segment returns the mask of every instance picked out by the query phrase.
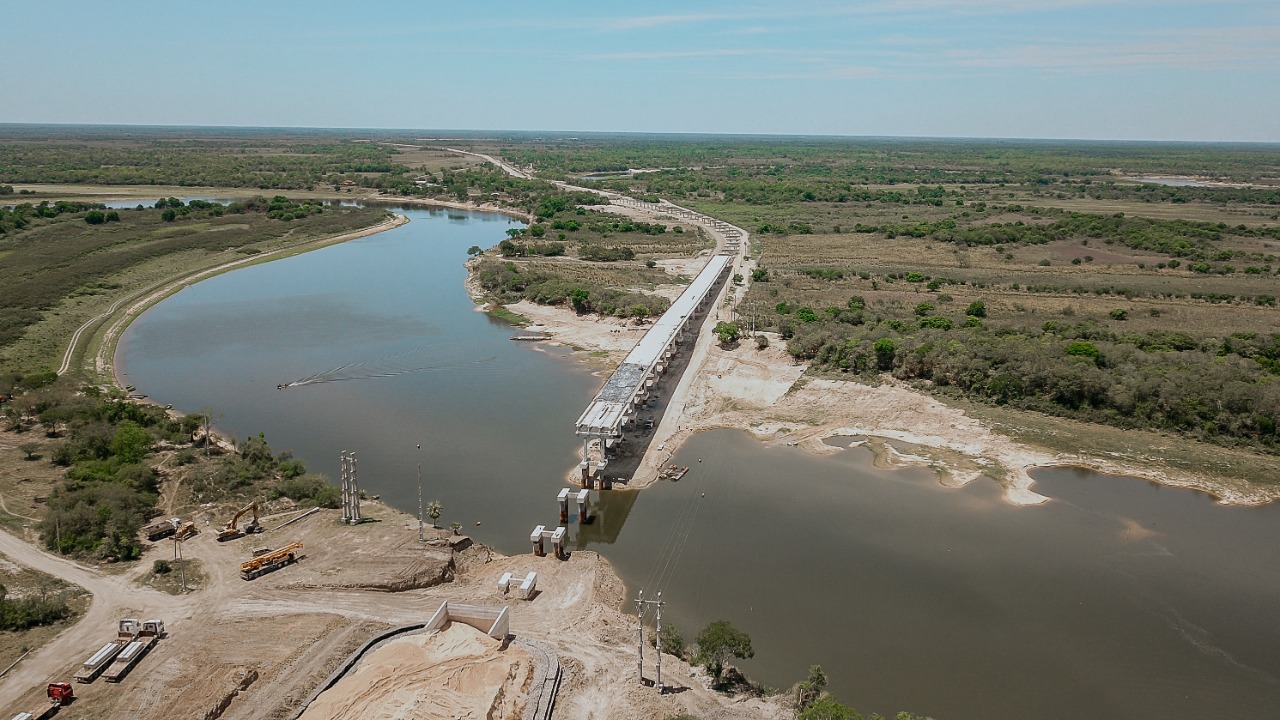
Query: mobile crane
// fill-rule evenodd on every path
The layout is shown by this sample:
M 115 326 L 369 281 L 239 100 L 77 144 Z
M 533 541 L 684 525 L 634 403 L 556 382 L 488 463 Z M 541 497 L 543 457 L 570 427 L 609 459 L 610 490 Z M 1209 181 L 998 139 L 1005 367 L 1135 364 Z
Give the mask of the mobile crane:
M 285 547 L 273 551 L 264 549 L 260 551 L 255 551 L 255 557 L 241 564 L 240 568 L 242 579 L 251 580 L 259 576 L 273 571 L 297 561 L 297 552 L 303 548 L 303 543 L 295 542 Z

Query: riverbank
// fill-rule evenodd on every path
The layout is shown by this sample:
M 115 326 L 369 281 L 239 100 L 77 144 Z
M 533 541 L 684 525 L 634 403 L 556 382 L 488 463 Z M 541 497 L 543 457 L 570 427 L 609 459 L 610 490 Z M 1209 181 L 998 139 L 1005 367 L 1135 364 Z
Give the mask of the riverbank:
M 884 375 L 878 384 L 806 376 L 807 365 L 797 362 L 785 351 L 785 341 L 774 334 L 765 334 L 770 346 L 758 351 L 754 342 L 744 341 L 729 350 L 709 341 L 704 364 L 695 372 L 694 365 L 668 401 L 670 428 L 659 427 L 637 477 L 627 487 L 644 488 L 656 481 L 657 469 L 667 466 L 688 437 L 705 430 L 723 428 L 743 430 L 764 443 L 796 446 L 817 454 L 835 453 L 842 447 L 867 443 L 882 467 L 922 466 L 934 470 L 943 484 L 958 488 L 984 476 L 1001 483 L 1006 500 L 1016 505 L 1036 505 L 1049 499 L 1035 492 L 1030 470 L 1047 467 L 1080 467 L 1109 474 L 1131 476 L 1166 485 L 1203 491 L 1230 505 L 1260 505 L 1280 499 L 1270 490 L 1230 483 L 1213 475 L 1170 467 L 1150 467 L 1088 451 L 1066 453 L 1021 442 L 963 411 Z M 551 342 L 580 350 L 577 356 L 583 362 L 622 357 L 643 334 L 615 319 L 578 316 L 562 308 L 522 302 L 508 307 L 536 323 L 529 328 L 552 336 Z M 902 452 L 886 441 L 918 446 Z

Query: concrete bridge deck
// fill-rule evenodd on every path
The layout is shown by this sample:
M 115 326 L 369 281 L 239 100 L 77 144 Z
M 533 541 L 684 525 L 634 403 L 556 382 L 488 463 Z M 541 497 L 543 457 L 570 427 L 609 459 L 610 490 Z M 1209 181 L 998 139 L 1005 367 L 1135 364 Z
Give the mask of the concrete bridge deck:
M 687 219 L 718 231 L 725 239 L 719 253 L 712 256 L 686 289 L 659 318 L 606 382 L 576 423 L 576 436 L 583 438 L 583 456 L 579 468 L 584 485 L 591 485 L 596 475 L 603 479 L 610 449 L 623 438 L 624 430 L 635 422 L 637 410 L 649 400 L 660 378 L 670 367 L 687 333 L 691 331 L 696 341 L 699 326 L 729 275 L 741 251 L 741 243 L 745 235 L 741 230 L 722 221 L 666 202 L 649 203 L 619 196 L 610 196 L 614 204 L 634 207 L 653 213 L 664 213 Z M 595 443 L 599 459 L 592 459 L 591 443 Z

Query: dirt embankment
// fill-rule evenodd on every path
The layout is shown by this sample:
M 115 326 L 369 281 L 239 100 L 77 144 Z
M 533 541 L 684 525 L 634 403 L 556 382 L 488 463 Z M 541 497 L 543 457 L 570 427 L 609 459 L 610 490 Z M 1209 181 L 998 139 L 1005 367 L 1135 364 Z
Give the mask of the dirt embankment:
M 357 668 L 316 699 L 301 716 L 301 720 L 360 720 L 371 717 L 410 718 L 417 720 L 451 720 L 459 718 L 513 718 L 519 716 L 534 672 L 533 660 L 517 646 L 504 647 L 502 642 L 462 623 L 451 623 L 442 631 L 398 638 L 377 649 L 362 660 Z
M 114 634 L 114 622 L 123 616 L 164 619 L 168 633 L 119 684 L 97 682 L 77 687 L 77 702 L 63 713 L 69 718 L 114 717 L 165 720 L 174 716 L 240 719 L 286 718 L 363 643 L 380 632 L 428 620 L 443 601 L 509 609 L 513 636 L 539 643 L 557 655 L 565 673 L 556 705 L 563 717 L 653 718 L 671 716 L 781 718 L 781 700 L 738 700 L 710 691 L 705 674 L 670 655 L 663 658 L 664 680 L 680 692 L 660 696 L 635 678 L 634 617 L 622 614 L 623 585 L 606 561 L 593 552 L 575 552 L 567 561 L 528 555 L 505 557 L 448 531 L 428 529 L 426 543 L 417 542 L 417 519 L 372 501 L 361 509 L 370 522 L 353 527 L 338 522 L 339 510 L 323 510 L 277 530 L 291 515 L 268 519 L 266 532 L 223 543 L 215 542 L 212 523 L 183 545 L 183 556 L 199 560 L 206 577 L 197 592 L 169 596 L 138 584 L 155 559 L 172 558 L 172 543 L 154 544 L 135 567 L 109 573 L 60 560 L 10 535 L 0 533 L 0 551 L 15 561 L 79 584 L 95 594 L 86 618 L 25 660 L 0 681 L 0 698 L 34 706 L 45 683 L 68 678 L 88 655 Z M 519 717 L 529 697 L 529 656 L 523 651 L 460 631 L 383 646 L 365 655 L 343 682 L 323 694 L 319 717 L 351 717 L 374 696 L 386 701 L 384 717 Z M 238 568 L 256 546 L 280 547 L 296 540 L 305 544 L 300 561 L 252 581 L 241 580 Z M 496 582 L 505 571 L 523 578 L 530 570 L 538 573 L 537 592 L 530 601 L 499 593 Z

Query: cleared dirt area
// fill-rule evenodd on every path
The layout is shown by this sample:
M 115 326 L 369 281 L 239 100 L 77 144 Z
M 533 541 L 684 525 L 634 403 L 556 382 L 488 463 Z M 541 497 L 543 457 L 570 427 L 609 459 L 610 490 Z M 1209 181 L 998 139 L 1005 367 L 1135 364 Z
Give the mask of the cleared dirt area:
M 66 718 L 124 717 L 166 719 L 174 717 L 287 718 L 360 645 L 380 631 L 428 620 L 443 600 L 510 609 L 512 634 L 551 646 L 566 670 L 556 715 L 566 717 L 652 718 L 689 713 L 699 717 L 783 717 L 775 701 L 736 701 L 708 690 L 706 677 L 671 655 L 663 658 L 664 680 L 681 691 L 663 696 L 639 685 L 635 677 L 634 618 L 622 614 L 623 584 L 596 553 L 577 552 L 567 561 L 527 555 L 505 557 L 444 530 L 428 529 L 427 542 L 418 544 L 416 520 L 374 501 L 361 508 L 371 522 L 352 527 L 339 522 L 339 511 L 321 511 L 280 530 L 271 530 L 292 516 L 284 515 L 264 522 L 267 532 L 219 544 L 208 527 L 184 544 L 183 556 L 199 559 L 207 578 L 199 591 L 173 597 L 138 585 L 155 559 L 172 557 L 172 542 L 160 541 L 133 568 L 112 576 L 53 557 L 8 534 L 0 534 L 0 550 L 18 564 L 35 565 L 92 591 L 95 599 L 85 619 L 22 662 L 0 682 L 4 708 L 38 702 L 44 683 L 69 678 L 80 662 L 114 635 L 115 620 L 125 616 L 164 619 L 168 633 L 120 684 L 76 685 L 78 700 L 59 715 Z M 492 717 L 518 717 L 523 705 L 520 652 L 479 642 L 460 648 L 407 653 L 390 660 L 371 654 L 355 669 L 379 680 L 387 695 L 412 708 L 423 688 L 448 689 L 452 709 L 444 715 L 378 715 L 410 717 L 463 717 L 478 708 L 498 708 Z M 279 547 L 294 541 L 304 542 L 301 561 L 252 581 L 241 580 L 237 568 L 256 546 Z M 497 581 L 504 571 L 522 576 L 538 571 L 538 593 L 529 602 L 498 594 Z M 340 685 L 323 695 L 340 718 L 369 687 L 356 682 L 349 693 Z M 448 667 L 471 673 L 468 683 Z M 389 663 L 395 672 L 379 672 L 379 663 Z
M 533 660 L 517 646 L 504 647 L 502 642 L 464 624 L 455 622 L 439 632 L 406 636 L 389 642 L 364 658 L 358 667 L 317 698 L 301 716 L 301 720 L 359 720 L 370 717 L 438 719 L 519 717 L 534 671 Z

